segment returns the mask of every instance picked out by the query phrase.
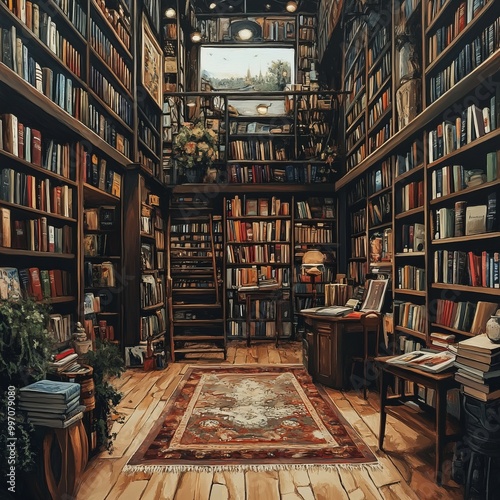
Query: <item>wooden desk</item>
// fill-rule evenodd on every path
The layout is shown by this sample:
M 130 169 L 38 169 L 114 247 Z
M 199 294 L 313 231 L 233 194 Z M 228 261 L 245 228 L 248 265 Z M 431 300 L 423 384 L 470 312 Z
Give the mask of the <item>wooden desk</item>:
M 349 318 L 333 316 L 319 315 L 312 313 L 298 313 L 304 318 L 309 357 L 307 367 L 309 372 L 314 380 L 327 386 L 338 389 L 345 389 L 349 387 L 349 380 L 353 357 L 362 355 L 363 351 L 362 340 L 362 329 L 359 318 Z
M 459 437 L 460 431 L 460 426 L 453 422 L 451 418 L 447 418 L 446 406 L 448 390 L 460 386 L 455 382 L 453 370 L 434 374 L 405 366 L 386 363 L 392 357 L 379 357 L 374 360 L 379 363 L 381 380 L 380 389 L 380 418 L 379 449 L 383 451 L 383 443 L 385 435 L 386 415 L 389 414 L 425 435 L 435 439 L 435 478 L 439 485 L 441 481 L 442 448 L 444 444 Z M 418 412 L 404 405 L 405 402 L 418 400 L 416 394 L 410 395 L 400 395 L 388 397 L 387 392 L 392 376 L 418 384 L 429 389 L 435 390 L 436 398 L 436 407 L 432 418 L 423 410 Z

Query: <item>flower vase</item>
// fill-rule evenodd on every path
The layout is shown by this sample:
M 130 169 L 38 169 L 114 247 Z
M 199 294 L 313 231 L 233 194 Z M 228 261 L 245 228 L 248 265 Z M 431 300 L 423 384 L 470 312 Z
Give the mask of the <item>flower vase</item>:
M 204 172 L 203 169 L 197 166 L 195 166 L 191 168 L 186 168 L 185 171 L 186 178 L 188 183 L 198 183 L 202 182 Z

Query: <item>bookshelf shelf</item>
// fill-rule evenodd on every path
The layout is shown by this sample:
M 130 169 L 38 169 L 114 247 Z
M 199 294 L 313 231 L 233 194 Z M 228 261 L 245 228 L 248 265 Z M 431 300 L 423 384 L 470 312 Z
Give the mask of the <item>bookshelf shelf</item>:
M 402 174 L 398 175 L 394 180 L 394 184 L 396 184 L 416 175 L 417 174 L 422 170 L 424 169 L 424 165 L 423 163 L 421 164 L 414 167 L 414 168 L 407 171 Z
M 95 50 L 94 48 L 90 47 L 90 54 L 93 59 L 94 57 L 94 62 L 97 62 L 113 80 L 113 84 L 116 84 L 120 89 L 123 92 L 132 100 L 132 95 L 129 89 L 128 89 L 120 78 L 106 62 Z
M 427 169 L 432 169 L 441 165 L 449 162 L 475 149 L 479 146 L 491 142 L 496 142 L 500 136 L 500 127 L 489 133 L 475 140 L 436 160 L 431 163 L 427 163 Z
M 83 188 L 84 195 L 87 200 L 92 204 L 104 204 L 115 205 L 119 203 L 120 199 L 119 197 L 112 195 L 89 184 L 84 183 Z
M 450 6 L 451 5 L 455 3 L 450 0 L 446 0 L 439 10 L 440 11 L 437 11 L 434 17 L 429 24 L 429 14 L 428 12 L 425 20 L 427 25 L 427 26 L 425 34 L 427 34 L 435 27 L 437 23 L 439 23 L 441 19 L 444 15 L 447 10 Z
M 477 234 L 472 236 L 453 237 L 449 238 L 437 239 L 432 240 L 432 245 L 441 244 L 452 244 L 462 242 L 468 242 L 480 240 L 485 240 L 499 238 L 500 236 L 500 232 L 492 232 L 488 233 Z
M 389 227 L 392 225 L 392 221 L 387 221 L 380 224 L 372 226 L 370 226 L 369 231 L 375 231 Z
M 398 213 L 395 217 L 395 219 L 399 220 L 414 216 L 414 215 L 423 213 L 424 212 L 424 208 L 425 207 L 421 206 L 410 210 L 408 210 L 402 213 Z
M 431 327 L 435 328 L 439 328 L 459 335 L 467 337 L 472 337 L 476 335 L 474 334 L 460 330 L 450 327 L 442 325 L 438 323 L 431 323 Z
M 477 186 L 470 187 L 435 199 L 430 200 L 430 205 L 437 205 L 457 197 L 462 197 L 467 195 L 470 193 L 474 193 L 481 190 L 493 187 L 500 185 L 500 179 L 490 182 L 486 182 Z
M 377 119 L 368 129 L 368 133 L 375 131 L 385 120 L 390 115 L 392 114 L 392 104 L 389 104 L 388 106 Z
M 0 247 L 0 255 L 9 255 L 16 256 L 31 257 L 45 259 L 58 259 L 71 260 L 75 259 L 76 255 L 75 254 L 59 253 L 53 253 L 38 251 L 34 251 L 18 249 L 6 247 Z
M 65 216 L 44 211 L 21 205 L 16 204 L 1 200 L 1 204 L 12 209 L 41 215 L 50 218 L 63 220 L 68 223 L 73 223 L 71 224 L 77 223 L 77 219 L 71 218 Z
M 400 258 L 415 257 L 413 258 L 419 257 L 423 257 L 427 254 L 426 253 L 422 251 L 423 252 L 418 251 L 415 251 L 411 252 L 400 252 L 395 254 L 395 257 Z
M 471 286 L 454 284 L 452 285 L 440 283 L 432 283 L 431 287 L 437 289 L 449 289 L 451 285 L 455 290 L 459 291 L 476 293 L 500 296 L 500 288 L 480 287 L 473 287 Z
M 426 339 L 426 335 L 425 333 L 414 330 L 404 327 L 397 325 L 394 327 L 398 332 L 413 336 L 425 341 Z
M 368 76 L 372 76 L 371 75 L 380 63 L 385 55 L 391 48 L 392 44 L 390 40 L 381 50 L 379 55 L 378 56 L 372 63 L 369 69 L 368 70 Z M 368 43 L 370 45 L 372 41 L 371 39 Z
M 389 85 L 391 82 L 391 75 L 389 75 L 379 87 L 375 92 L 373 96 L 368 100 L 368 107 L 371 107 L 374 103 L 380 96 L 384 90 L 386 90 Z
M 368 196 L 368 201 L 372 200 L 377 197 L 389 192 L 393 189 L 392 188 L 391 186 L 388 186 L 384 188 L 379 190 Z
M 447 57 L 449 53 L 453 51 L 463 40 L 465 38 L 467 38 L 469 32 L 473 31 L 475 27 L 480 21 L 483 15 L 488 15 L 488 11 L 494 3 L 494 1 L 489 1 L 481 10 L 481 16 L 478 15 L 472 19 L 451 43 L 447 44 L 445 49 L 426 67 L 426 75 L 428 75 L 434 71 Z M 432 32 L 432 29 L 425 30 L 427 35 Z
M 59 304 L 76 301 L 77 297 L 75 296 L 57 296 L 59 297 L 55 297 L 44 299 L 42 302 L 49 304 Z
M 424 297 L 426 296 L 426 291 L 413 290 L 411 289 L 395 288 L 394 291 L 395 294 L 400 294 L 417 296 Z

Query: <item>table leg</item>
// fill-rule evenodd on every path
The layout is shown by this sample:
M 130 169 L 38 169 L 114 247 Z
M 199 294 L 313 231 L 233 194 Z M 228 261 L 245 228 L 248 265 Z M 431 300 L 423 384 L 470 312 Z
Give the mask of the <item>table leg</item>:
M 276 317 L 275 315 L 276 320 L 275 324 L 276 336 L 276 348 L 277 348 L 279 344 L 280 330 L 282 326 L 282 312 L 281 314 L 282 309 L 281 307 L 283 304 L 281 299 L 278 299 L 275 304 L 276 304 Z
M 447 388 L 441 387 L 439 385 L 435 388 L 436 392 L 436 461 L 435 465 L 436 479 L 437 484 L 441 485 L 442 476 L 441 469 L 442 453 L 443 441 L 445 437 L 446 429 L 446 402 Z
M 386 414 L 385 409 L 387 397 L 388 381 L 388 375 L 382 366 L 380 373 L 381 378 L 380 389 L 380 418 L 379 441 L 379 449 L 383 451 L 383 443 L 385 434 L 386 418 Z
M 246 318 L 247 338 L 247 347 L 250 347 L 250 316 L 250 312 L 251 300 L 249 294 L 247 294 L 246 297 Z

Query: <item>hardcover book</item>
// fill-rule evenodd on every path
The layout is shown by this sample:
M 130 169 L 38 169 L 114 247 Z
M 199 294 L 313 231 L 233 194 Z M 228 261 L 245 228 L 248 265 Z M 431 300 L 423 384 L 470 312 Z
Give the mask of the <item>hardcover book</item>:
M 486 223 L 487 205 L 479 205 L 477 206 L 469 206 L 466 208 L 466 212 L 465 235 L 467 236 L 484 233 L 486 230 Z
M 80 384 L 75 383 L 47 380 L 41 380 L 19 389 L 19 391 L 21 400 L 27 400 L 27 398 L 33 398 L 39 402 L 48 401 L 68 402 L 74 398 L 76 394 L 80 395 Z

